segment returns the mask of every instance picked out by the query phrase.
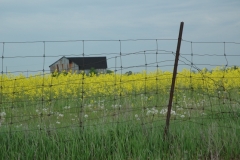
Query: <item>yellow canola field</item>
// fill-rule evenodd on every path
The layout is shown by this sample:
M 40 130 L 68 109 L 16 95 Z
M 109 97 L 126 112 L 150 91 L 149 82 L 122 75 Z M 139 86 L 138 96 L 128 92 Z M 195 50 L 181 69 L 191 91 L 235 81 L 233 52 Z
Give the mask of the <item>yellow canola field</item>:
M 156 92 L 161 93 L 168 93 L 172 80 L 172 74 L 173 73 L 159 70 L 149 73 L 143 72 L 130 75 L 110 74 L 104 74 L 88 76 L 82 74 L 68 73 L 67 75 L 61 74 L 59 76 L 53 77 L 51 74 L 42 76 L 42 75 L 29 76 L 28 78 L 23 75 L 2 75 L 0 78 L 2 87 L 0 92 L 2 101 L 8 101 L 27 100 L 45 100 L 63 98 L 92 97 L 101 95 L 102 96 L 106 96 L 135 94 L 152 93 Z M 177 76 L 176 87 L 188 89 L 192 87 L 194 90 L 199 89 L 211 93 L 213 93 L 219 90 L 223 90 L 240 89 L 240 68 L 224 70 L 218 67 L 210 72 L 205 70 L 195 73 L 185 69 L 179 72 Z

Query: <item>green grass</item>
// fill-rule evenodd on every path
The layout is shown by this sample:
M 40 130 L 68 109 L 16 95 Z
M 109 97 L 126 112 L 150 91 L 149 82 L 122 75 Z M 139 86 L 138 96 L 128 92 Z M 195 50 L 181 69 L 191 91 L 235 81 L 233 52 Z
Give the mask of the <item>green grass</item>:
M 87 126 L 81 129 L 77 127 L 72 127 L 59 129 L 31 131 L 26 130 L 24 131 L 11 133 L 9 132 L 2 132 L 0 137 L 1 145 L 0 154 L 3 159 L 81 159 L 179 159 L 183 158 L 188 159 L 236 159 L 240 158 L 239 141 L 240 143 L 240 133 L 238 125 L 240 120 L 229 120 L 228 123 L 224 122 L 211 122 L 208 126 L 203 126 L 187 121 L 183 122 L 177 121 L 173 121 L 171 124 L 169 136 L 165 139 L 163 135 L 164 122 L 155 122 L 155 123 L 139 125 L 131 122 L 110 124 L 102 126 Z M 222 126 L 226 125 L 226 127 L 217 127 L 221 125 Z
M 240 122 L 239 118 L 240 114 L 239 95 L 236 91 L 228 94 L 224 93 L 211 95 L 199 92 L 193 92 L 187 91 L 176 92 L 172 109 L 176 113 L 171 115 L 169 133 L 167 137 L 164 136 L 164 130 L 166 117 L 166 113 L 159 113 L 167 108 L 168 98 L 168 94 L 154 94 L 134 95 L 115 97 L 87 97 L 83 100 L 74 98 L 46 101 L 26 102 L 28 101 L 4 103 L 1 107 L 1 111 L 6 112 L 6 116 L 1 116 L 0 139 L 0 159 L 7 159 L 120 159 L 213 159 L 240 159 Z M 158 110 L 157 114 L 152 114 L 153 109 Z

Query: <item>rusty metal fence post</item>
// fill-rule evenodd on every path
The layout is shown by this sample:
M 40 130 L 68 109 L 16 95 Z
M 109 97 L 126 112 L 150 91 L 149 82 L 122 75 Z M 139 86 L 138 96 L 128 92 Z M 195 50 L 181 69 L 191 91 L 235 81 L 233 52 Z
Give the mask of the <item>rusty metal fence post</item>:
M 177 72 L 178 63 L 180 51 L 181 44 L 182 38 L 182 34 L 183 30 L 184 22 L 181 22 L 180 24 L 180 28 L 179 32 L 178 41 L 176 52 L 174 68 L 173 73 L 171 88 L 170 93 L 168 107 L 166 122 L 164 133 L 165 138 L 168 135 L 169 127 L 171 112 L 173 97 L 175 85 L 176 78 Z

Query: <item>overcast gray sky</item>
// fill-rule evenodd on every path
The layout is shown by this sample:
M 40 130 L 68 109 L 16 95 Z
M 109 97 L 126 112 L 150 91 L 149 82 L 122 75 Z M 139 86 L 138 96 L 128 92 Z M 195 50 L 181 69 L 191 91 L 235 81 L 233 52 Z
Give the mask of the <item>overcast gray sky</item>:
M 1 24 L 0 31 L 0 48 L 3 53 L 3 42 L 44 41 L 79 40 L 113 40 L 136 39 L 177 39 L 181 20 L 185 23 L 183 35 L 184 40 L 195 41 L 240 42 L 240 0 L 188 0 L 173 0 L 169 1 L 153 0 L 135 0 L 131 1 L 127 0 L 116 1 L 110 0 L 87 0 L 89 1 L 75 0 L 66 1 L 60 0 L 43 0 L 39 1 L 25 0 L 0 0 L 0 20 Z M 83 51 L 82 41 L 71 43 L 45 43 L 45 52 L 47 56 L 60 56 L 58 57 L 46 58 L 44 66 L 45 69 L 63 55 L 80 55 Z M 24 44 L 8 43 L 4 43 L 4 56 L 42 56 L 43 52 L 43 43 L 33 43 Z M 43 67 L 43 58 L 4 58 L 4 61 L 2 70 L 14 71 L 27 70 L 41 70 Z M 86 56 L 91 56 L 91 54 L 100 54 L 105 57 L 104 53 L 116 53 L 120 52 L 119 42 L 100 42 L 86 42 L 84 47 Z M 122 42 L 122 53 L 137 52 L 147 50 L 153 50 L 157 48 L 156 41 Z M 223 54 L 224 43 L 220 44 L 193 44 L 193 54 Z M 133 65 L 144 65 L 144 55 L 136 55 L 134 56 L 125 56 L 122 60 L 122 65 L 125 67 Z M 158 41 L 158 50 L 176 51 L 176 41 Z M 231 54 L 240 54 L 240 44 L 225 44 L 226 55 Z M 225 57 L 220 57 L 219 60 L 215 57 L 207 63 L 212 63 L 226 65 L 227 62 Z M 186 54 L 191 54 L 190 43 L 184 42 L 181 51 Z M 205 62 L 210 57 L 201 57 L 193 56 L 193 61 L 200 64 Z M 228 65 L 234 65 L 238 63 L 239 56 L 235 57 L 227 57 L 228 61 Z M 174 60 L 174 55 L 168 56 L 160 55 L 158 61 L 170 59 Z M 156 57 L 149 54 L 147 57 L 147 63 L 156 62 Z M 108 56 L 110 68 L 116 65 L 113 56 Z M 119 58 L 117 61 L 119 66 L 121 62 Z M 134 64 L 133 59 L 139 63 Z M 192 60 L 189 55 L 187 59 Z M 133 68 L 128 70 L 135 70 Z

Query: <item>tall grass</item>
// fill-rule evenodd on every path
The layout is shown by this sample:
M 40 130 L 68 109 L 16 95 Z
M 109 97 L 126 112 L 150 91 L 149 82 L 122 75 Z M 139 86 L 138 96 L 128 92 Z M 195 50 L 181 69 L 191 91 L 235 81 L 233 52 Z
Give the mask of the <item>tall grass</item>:
M 240 158 L 239 141 L 240 143 L 239 119 L 228 119 L 227 121 L 217 120 L 206 120 L 209 125 L 202 126 L 191 121 L 173 121 L 171 124 L 169 136 L 165 139 L 163 135 L 164 122 L 157 122 L 139 125 L 133 122 L 108 124 L 102 125 L 90 125 L 83 128 L 75 127 L 62 128 L 62 129 L 41 130 L 33 131 L 23 130 L 19 132 L 1 132 L 0 140 L 1 142 L 0 154 L 3 159 L 183 159 L 236 159 Z

